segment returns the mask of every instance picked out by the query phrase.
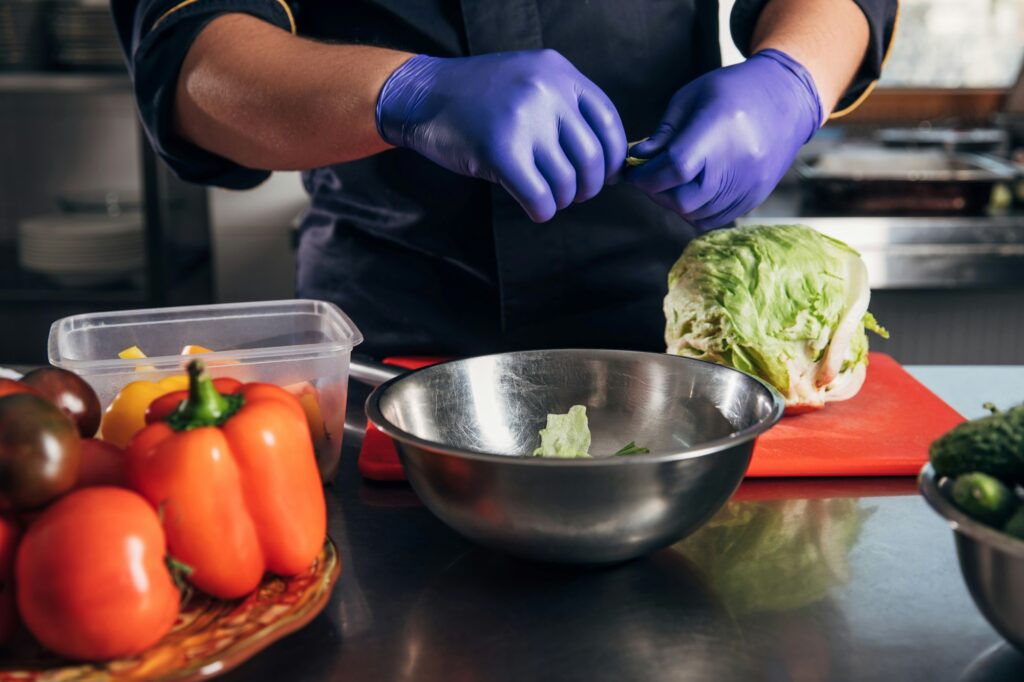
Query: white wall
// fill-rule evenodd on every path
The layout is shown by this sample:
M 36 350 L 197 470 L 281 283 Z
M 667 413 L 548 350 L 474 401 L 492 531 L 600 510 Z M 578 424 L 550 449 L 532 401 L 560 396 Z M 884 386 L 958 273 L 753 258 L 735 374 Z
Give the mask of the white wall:
M 724 65 L 731 65 L 743 61 L 742 55 L 733 43 L 729 27 L 729 22 L 730 16 L 735 0 L 719 0 L 719 31 L 720 47 L 722 55 L 722 60 Z

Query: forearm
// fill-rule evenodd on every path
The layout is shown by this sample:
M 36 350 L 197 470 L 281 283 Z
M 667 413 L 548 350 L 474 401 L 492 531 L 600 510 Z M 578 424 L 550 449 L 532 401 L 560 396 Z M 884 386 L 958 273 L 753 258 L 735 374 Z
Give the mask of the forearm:
M 802 64 L 810 73 L 819 92 L 826 117 L 830 114 L 855 75 L 864 58 L 869 43 L 869 26 L 864 14 L 852 0 L 772 0 L 765 7 L 756 26 L 750 52 L 773 48 L 785 52 Z
M 229 14 L 214 19 L 197 37 L 183 62 L 176 88 L 173 122 L 175 134 L 197 146 L 253 169 L 290 170 L 310 168 L 361 158 L 389 148 L 377 132 L 375 121 L 376 98 L 388 76 L 411 56 L 407 53 L 372 47 L 321 44 L 292 35 L 247 14 Z

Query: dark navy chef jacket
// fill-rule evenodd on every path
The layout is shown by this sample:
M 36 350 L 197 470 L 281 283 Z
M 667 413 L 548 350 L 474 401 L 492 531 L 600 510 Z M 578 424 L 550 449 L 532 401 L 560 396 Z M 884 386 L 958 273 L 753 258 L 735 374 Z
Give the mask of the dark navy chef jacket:
M 695 233 L 690 225 L 625 183 L 607 187 L 590 202 L 570 206 L 547 224 L 535 225 L 500 187 L 450 173 L 413 152 L 397 148 L 366 159 L 307 171 L 302 176 L 312 204 L 302 220 L 296 286 L 300 296 L 334 301 L 355 320 L 367 339 L 364 349 L 376 355 L 417 354 L 464 355 L 511 349 L 572 346 L 664 350 L 662 302 L 668 269 Z M 317 39 L 374 45 L 439 56 L 463 56 L 510 50 L 554 48 L 607 93 L 620 112 L 629 140 L 651 134 L 673 93 L 691 79 L 720 65 L 717 1 L 703 0 L 214 0 L 113 0 L 114 16 L 131 72 L 141 118 L 153 147 L 183 180 L 238 189 L 254 187 L 270 175 L 267 170 L 249 169 L 176 139 L 169 123 L 177 75 L 192 41 L 210 19 L 227 12 L 247 12 L 289 31 Z M 838 109 L 853 106 L 878 77 L 894 31 L 898 0 L 856 0 L 868 19 L 871 33 L 870 51 Z M 737 0 L 729 22 L 734 41 L 745 52 L 765 0 Z

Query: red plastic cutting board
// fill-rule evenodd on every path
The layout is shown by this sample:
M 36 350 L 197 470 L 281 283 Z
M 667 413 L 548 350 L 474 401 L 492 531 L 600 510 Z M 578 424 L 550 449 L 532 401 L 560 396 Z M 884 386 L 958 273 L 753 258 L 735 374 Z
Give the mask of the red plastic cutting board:
M 929 444 L 964 418 L 913 377 L 888 355 L 871 352 L 866 381 L 860 392 L 851 400 L 829 404 L 819 411 L 786 417 L 759 439 L 747 475 L 753 477 L 830 476 L 891 476 L 916 475 L 927 459 Z M 362 476 L 377 480 L 404 480 L 404 473 L 391 440 L 369 425 L 358 462 Z M 398 358 L 385 361 L 410 368 L 431 364 L 434 358 Z
M 372 423 L 367 422 L 365 434 L 360 449 L 357 466 L 363 478 L 380 481 L 405 481 L 404 470 L 392 440 L 374 427 Z M 433 357 L 401 357 L 397 358 L 384 358 L 383 363 L 409 369 L 416 369 L 443 361 L 445 358 Z
M 916 475 L 927 460 L 929 443 L 961 421 L 963 417 L 913 377 L 889 355 L 870 352 L 866 382 L 858 394 L 848 401 L 827 404 L 822 410 L 784 418 L 758 440 L 748 474 L 752 477 L 785 476 L 877 476 Z

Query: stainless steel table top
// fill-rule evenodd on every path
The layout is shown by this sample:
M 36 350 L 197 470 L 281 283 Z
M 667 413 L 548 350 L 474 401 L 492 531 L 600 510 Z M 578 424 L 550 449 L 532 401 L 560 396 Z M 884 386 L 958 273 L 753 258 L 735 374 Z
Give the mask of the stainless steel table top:
M 356 442 L 349 438 L 337 482 L 328 491 L 330 530 L 344 557 L 341 576 L 327 610 L 303 630 L 281 641 L 223 678 L 230 680 L 419 680 L 467 681 L 602 680 L 1024 680 L 1024 656 L 1005 646 L 973 606 L 957 567 L 951 532 L 916 494 L 912 479 L 833 479 L 753 481 L 745 484 L 713 525 L 678 546 L 611 568 L 580 570 L 525 563 L 480 549 L 457 536 L 423 508 L 407 485 L 365 483 L 355 470 Z M 977 416 L 985 399 L 1004 405 L 1023 398 L 1024 368 L 915 368 L 914 373 L 965 414 Z M 354 388 L 350 407 L 358 409 L 364 392 Z

